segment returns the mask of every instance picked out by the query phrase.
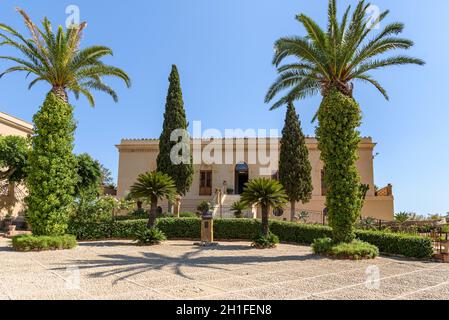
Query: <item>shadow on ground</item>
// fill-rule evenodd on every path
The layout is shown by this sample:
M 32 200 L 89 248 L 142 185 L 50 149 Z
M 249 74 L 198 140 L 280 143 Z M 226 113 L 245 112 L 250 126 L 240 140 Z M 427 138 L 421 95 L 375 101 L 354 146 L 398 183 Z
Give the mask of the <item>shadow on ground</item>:
M 230 244 L 216 247 L 195 247 L 190 251 L 176 257 L 169 256 L 152 252 L 141 252 L 139 257 L 122 254 L 98 255 L 102 259 L 92 260 L 75 260 L 68 262 L 71 266 L 75 265 L 82 269 L 90 270 L 101 269 L 108 269 L 90 273 L 89 277 L 99 278 L 113 275 L 118 276 L 116 282 L 120 281 L 145 272 L 153 270 L 161 270 L 167 267 L 173 267 L 175 274 L 184 278 L 192 280 L 192 278 L 182 272 L 182 267 L 187 266 L 192 267 L 196 267 L 213 271 L 222 270 L 229 270 L 221 266 L 231 265 L 238 266 L 253 266 L 266 263 L 296 261 L 319 260 L 324 258 L 310 254 L 304 255 L 271 256 L 271 257 L 256 255 L 208 256 L 200 255 L 208 251 L 228 251 L 251 250 L 251 247 L 242 245 L 234 245 Z M 102 243 L 83 243 L 79 246 L 86 247 L 103 247 L 101 246 L 113 247 L 118 245 L 123 246 L 123 242 L 106 242 Z M 176 244 L 172 246 L 179 246 L 192 247 L 192 245 L 184 244 Z M 66 270 L 60 267 L 53 270 Z

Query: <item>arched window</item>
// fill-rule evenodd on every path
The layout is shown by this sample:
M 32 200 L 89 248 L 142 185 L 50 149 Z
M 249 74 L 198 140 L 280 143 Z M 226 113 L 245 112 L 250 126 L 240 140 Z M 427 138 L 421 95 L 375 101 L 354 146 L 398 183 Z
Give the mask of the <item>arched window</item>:
M 278 208 L 273 210 L 273 215 L 276 217 L 282 217 L 284 214 L 284 210 L 282 208 Z

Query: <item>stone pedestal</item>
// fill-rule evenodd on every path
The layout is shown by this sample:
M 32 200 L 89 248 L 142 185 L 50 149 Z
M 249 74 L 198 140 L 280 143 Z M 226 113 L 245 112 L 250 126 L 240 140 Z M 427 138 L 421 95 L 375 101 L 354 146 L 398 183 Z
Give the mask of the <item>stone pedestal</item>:
M 218 243 L 214 243 L 214 237 L 213 228 L 214 224 L 213 215 L 212 211 L 207 213 L 202 214 L 201 227 L 201 242 L 199 243 L 195 243 L 195 245 L 204 246 L 216 246 L 217 244 Z

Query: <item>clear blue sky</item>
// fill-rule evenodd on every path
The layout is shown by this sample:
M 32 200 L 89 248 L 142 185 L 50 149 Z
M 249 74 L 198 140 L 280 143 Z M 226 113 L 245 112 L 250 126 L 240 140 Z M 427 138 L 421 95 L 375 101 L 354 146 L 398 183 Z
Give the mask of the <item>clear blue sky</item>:
M 117 174 L 118 154 L 114 146 L 123 138 L 135 138 L 158 137 L 161 130 L 168 76 L 172 63 L 177 64 L 180 72 L 187 114 L 190 121 L 202 120 L 203 126 L 222 130 L 228 128 L 283 128 L 284 110 L 269 112 L 263 101 L 266 90 L 277 74 L 271 64 L 274 40 L 285 35 L 303 34 L 303 30 L 294 19 L 295 14 L 303 12 L 324 24 L 326 17 L 327 0 L 310 1 L 292 0 L 131 0 L 124 1 L 93 0 L 46 0 L 32 1 L 2 0 L 0 4 L 0 21 L 25 31 L 21 20 L 14 10 L 17 5 L 23 8 L 37 21 L 46 16 L 55 24 L 65 24 L 67 5 L 76 4 L 81 10 L 81 19 L 89 22 L 82 45 L 101 44 L 114 48 L 115 56 L 107 61 L 125 69 L 133 78 L 133 86 L 129 91 L 120 82 L 113 82 L 121 98 L 117 105 L 108 96 L 97 94 L 97 108 L 91 109 L 85 100 L 75 101 L 78 129 L 76 135 L 76 153 L 88 152 Z M 449 18 L 449 0 L 432 0 L 425 3 L 417 0 L 376 0 L 371 3 L 392 11 L 387 22 L 397 20 L 406 23 L 405 36 L 414 40 L 416 45 L 409 53 L 424 59 L 428 64 L 424 67 L 408 66 L 389 69 L 375 73 L 378 80 L 388 89 L 391 99 L 388 103 L 372 88 L 359 83 L 356 87 L 355 96 L 362 106 L 364 119 L 361 131 L 364 136 L 372 136 L 378 144 L 376 151 L 380 153 L 375 161 L 375 183 L 381 187 L 392 182 L 396 197 L 396 211 L 407 210 L 422 214 L 449 212 L 449 139 L 448 130 L 449 108 L 449 61 L 447 55 L 449 51 Z M 45 84 L 28 91 L 24 75 L 16 74 L 0 80 L 0 110 L 30 121 L 49 88 Z M 297 103 L 305 134 L 314 135 L 314 126 L 310 121 L 319 103 L 319 97 Z M 356 0 L 339 0 L 339 6 L 356 5 Z M 7 67 L 2 61 L 1 68 Z

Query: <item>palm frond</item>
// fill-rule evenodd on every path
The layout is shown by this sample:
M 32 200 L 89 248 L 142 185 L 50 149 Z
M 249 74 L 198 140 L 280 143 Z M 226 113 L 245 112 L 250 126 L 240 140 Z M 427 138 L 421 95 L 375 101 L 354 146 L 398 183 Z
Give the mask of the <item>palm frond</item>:
M 288 93 L 273 104 L 270 110 L 274 110 L 286 105 L 291 102 L 297 100 L 303 99 L 307 97 L 312 96 L 316 94 L 320 91 L 321 87 L 320 86 L 320 82 L 314 79 L 305 78 L 291 89 Z
M 114 102 L 118 102 L 118 96 L 116 92 L 109 86 L 99 81 L 88 81 L 81 84 L 81 86 L 85 88 L 92 89 L 104 92 L 111 96 L 113 98 Z
M 301 61 L 303 61 L 314 64 L 320 71 L 327 75 L 326 65 L 326 61 L 323 59 L 323 55 L 315 48 L 311 44 L 306 38 L 300 37 L 286 37 L 278 40 L 275 44 L 275 56 L 273 60 L 273 65 L 279 66 L 282 61 L 287 57 L 292 56 L 297 57 Z
M 370 61 L 360 65 L 358 67 L 355 71 L 348 76 L 349 79 L 354 78 L 369 71 L 390 66 L 410 64 L 423 65 L 426 63 L 423 60 L 411 57 L 401 55 L 379 60 Z
M 284 96 L 277 100 L 270 109 L 274 109 L 284 105 L 291 101 L 319 93 L 325 94 L 332 87 L 347 95 L 352 95 L 353 89 L 352 80 L 359 80 L 372 84 L 388 99 L 388 96 L 380 84 L 365 72 L 395 65 L 413 64 L 424 65 L 423 60 L 405 56 L 396 56 L 384 58 L 379 57 L 394 50 L 401 49 L 407 50 L 413 46 L 412 40 L 397 37 L 404 29 L 404 24 L 397 22 L 389 23 L 379 32 L 374 34 L 374 30 L 389 14 L 388 10 L 384 11 L 373 21 L 368 15 L 369 3 L 364 0 L 360 0 L 351 15 L 351 6 L 347 7 L 343 14 L 341 22 L 338 21 L 336 0 L 329 0 L 328 11 L 328 24 L 326 34 L 319 25 L 306 15 L 302 14 L 297 15 L 296 19 L 301 22 L 306 32 L 306 36 L 293 36 L 281 38 L 275 42 L 275 53 L 272 63 L 277 67 L 279 76 L 269 88 L 265 98 L 266 103 L 270 102 L 278 95 L 285 90 L 290 89 Z M 286 58 L 297 60 L 283 65 Z M 368 42 L 367 37 L 371 34 L 375 35 Z
M 265 102 L 269 102 L 281 91 L 289 87 L 295 86 L 306 78 L 312 78 L 318 81 L 319 79 L 314 77 L 310 72 L 299 70 L 289 70 L 291 71 L 286 71 L 280 74 L 278 78 L 272 85 L 269 90 L 265 98 Z
M 0 59 L 20 64 L 6 70 L 1 76 L 16 71 L 25 71 L 31 74 L 35 74 L 36 78 L 29 84 L 29 89 L 40 81 L 47 81 L 51 86 L 66 89 L 73 92 L 77 98 L 81 94 L 86 96 L 91 106 L 95 104 L 90 90 L 96 90 L 104 92 L 112 96 L 115 102 L 118 98 L 117 93 L 102 81 L 102 77 L 117 77 L 123 80 L 128 87 L 132 84 L 128 75 L 121 69 L 106 65 L 101 60 L 104 56 L 112 55 L 112 50 L 104 46 L 93 46 L 79 50 L 83 32 L 87 25 L 85 22 L 71 27 L 66 30 L 60 25 L 54 33 L 50 22 L 46 17 L 42 20 L 42 30 L 35 25 L 26 12 L 17 7 L 18 12 L 22 16 L 31 37 L 27 38 L 8 25 L 0 24 L 0 46 L 10 46 L 18 51 L 18 56 L 1 56 Z
M 368 75 L 362 74 L 355 77 L 353 78 L 356 79 L 361 80 L 369 83 L 376 87 L 378 90 L 384 97 L 388 102 L 389 98 L 389 97 L 385 89 L 374 79 Z

